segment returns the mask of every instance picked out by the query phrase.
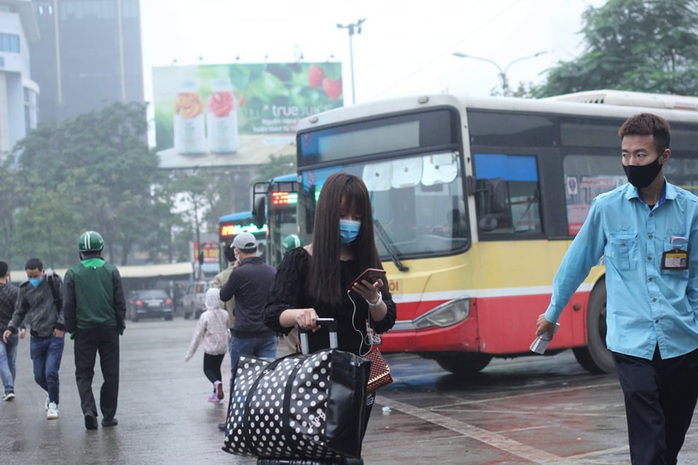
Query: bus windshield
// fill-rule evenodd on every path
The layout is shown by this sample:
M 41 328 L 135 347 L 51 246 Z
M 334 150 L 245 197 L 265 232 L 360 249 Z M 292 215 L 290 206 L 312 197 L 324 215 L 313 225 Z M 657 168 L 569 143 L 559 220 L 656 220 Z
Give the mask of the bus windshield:
M 307 237 L 312 233 L 315 205 L 325 179 L 334 172 L 341 171 L 357 175 L 363 179 L 371 195 L 376 233 L 376 242 L 382 259 L 393 259 L 461 251 L 471 243 L 465 208 L 460 154 L 455 151 L 429 151 L 422 154 L 341 165 L 330 168 L 311 169 L 302 172 L 302 184 L 299 195 L 299 224 L 302 234 Z

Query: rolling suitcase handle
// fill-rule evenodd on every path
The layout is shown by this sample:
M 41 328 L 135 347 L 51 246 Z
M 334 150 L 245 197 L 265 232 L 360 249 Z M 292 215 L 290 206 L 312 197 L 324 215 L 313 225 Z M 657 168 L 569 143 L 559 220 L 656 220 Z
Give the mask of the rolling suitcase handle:
M 327 327 L 329 332 L 329 338 L 330 348 L 333 349 L 337 348 L 338 344 L 337 333 L 337 322 L 332 318 L 318 318 L 317 321 L 318 325 Z M 300 340 L 302 353 L 306 355 L 310 353 L 308 334 L 310 331 L 299 327 Z

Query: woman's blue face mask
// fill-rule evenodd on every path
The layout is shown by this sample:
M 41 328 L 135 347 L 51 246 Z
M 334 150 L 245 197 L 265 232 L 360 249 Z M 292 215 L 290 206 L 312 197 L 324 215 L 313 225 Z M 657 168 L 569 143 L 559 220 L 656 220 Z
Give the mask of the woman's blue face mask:
M 342 244 L 346 244 L 350 243 L 355 240 L 358 235 L 360 231 L 361 223 L 360 221 L 351 220 L 347 219 L 340 219 L 340 239 Z

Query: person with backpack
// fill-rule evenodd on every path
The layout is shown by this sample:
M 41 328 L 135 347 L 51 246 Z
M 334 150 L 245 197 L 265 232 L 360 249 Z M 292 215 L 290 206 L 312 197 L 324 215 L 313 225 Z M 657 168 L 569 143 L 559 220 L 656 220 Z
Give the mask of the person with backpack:
M 65 275 L 64 308 L 66 329 L 74 339 L 75 374 L 86 430 L 94 430 L 98 428 L 97 415 L 97 407 L 92 389 L 96 356 L 99 352 L 100 363 L 103 381 L 100 391 L 100 408 L 103 417 L 101 423 L 103 427 L 112 427 L 117 425 L 118 421 L 115 417 L 117 409 L 119 386 L 120 352 L 119 338 L 125 329 L 126 304 L 121 277 L 117 267 L 101 258 L 104 242 L 102 236 L 95 231 L 86 231 L 79 237 L 78 244 L 80 263 L 70 268 Z
M 45 407 L 48 420 L 58 419 L 59 391 L 59 372 L 64 346 L 64 336 L 65 326 L 61 303 L 62 299 L 62 283 L 60 277 L 51 271 L 47 271 L 39 258 L 30 258 L 25 265 L 27 280 L 21 283 L 13 315 L 2 337 L 5 344 L 12 335 L 17 333 L 22 321 L 30 327 L 30 352 L 33 363 L 34 378 L 36 383 L 47 392 Z

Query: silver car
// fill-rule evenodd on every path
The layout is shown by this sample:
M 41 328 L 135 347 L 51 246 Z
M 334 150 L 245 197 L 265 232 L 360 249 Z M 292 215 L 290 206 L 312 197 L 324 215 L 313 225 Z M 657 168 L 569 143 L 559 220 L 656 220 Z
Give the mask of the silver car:
M 212 281 L 197 281 L 189 284 L 186 289 L 185 294 L 182 298 L 183 315 L 186 320 L 192 317 L 198 318 L 205 310 L 205 293 L 212 286 Z

